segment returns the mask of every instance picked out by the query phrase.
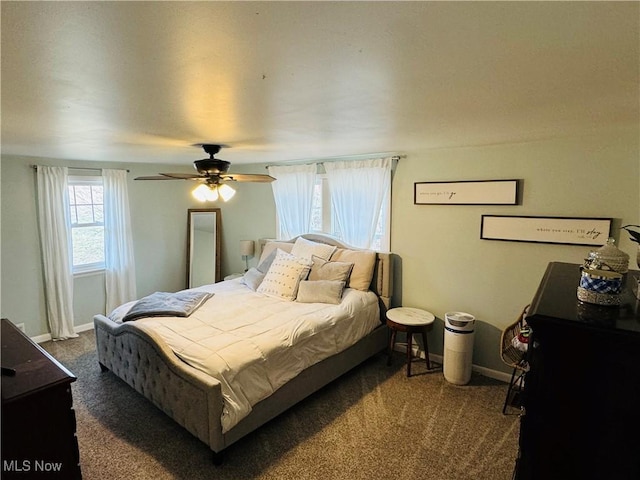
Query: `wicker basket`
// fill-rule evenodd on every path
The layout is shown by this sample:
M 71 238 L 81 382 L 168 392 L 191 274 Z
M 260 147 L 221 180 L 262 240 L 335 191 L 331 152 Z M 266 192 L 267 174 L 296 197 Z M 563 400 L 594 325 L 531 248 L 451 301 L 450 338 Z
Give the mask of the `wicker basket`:
M 526 306 L 516 321 L 507 327 L 502 332 L 500 346 L 500 354 L 503 362 L 512 368 L 512 374 L 502 411 L 506 415 L 509 404 L 513 405 L 515 398 L 524 386 L 525 376 L 529 368 L 526 358 L 526 353 L 513 345 L 513 339 L 519 335 L 526 323 L 525 319 L 529 306 Z

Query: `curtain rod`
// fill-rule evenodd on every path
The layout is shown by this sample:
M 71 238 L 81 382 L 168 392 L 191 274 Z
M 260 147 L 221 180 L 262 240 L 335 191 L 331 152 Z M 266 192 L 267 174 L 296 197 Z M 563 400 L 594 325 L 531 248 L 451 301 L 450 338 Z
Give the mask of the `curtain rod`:
M 99 171 L 100 171 L 104 170 L 102 168 L 90 167 L 67 167 L 68 169 L 79 170 Z M 31 165 L 31 166 L 34 170 L 38 170 L 38 165 Z M 131 171 L 128 169 L 126 169 L 126 172 L 128 173 Z
M 323 159 L 314 160 L 296 161 L 283 162 L 278 164 L 268 165 L 264 168 L 268 168 L 272 166 L 283 166 L 313 164 L 323 165 L 324 163 L 328 162 L 356 160 L 363 160 L 381 158 L 390 158 L 394 161 L 398 161 L 402 158 L 406 158 L 405 154 L 400 155 L 398 154 L 389 155 L 381 154 L 364 154 L 362 155 L 354 155 L 338 157 L 330 157 Z

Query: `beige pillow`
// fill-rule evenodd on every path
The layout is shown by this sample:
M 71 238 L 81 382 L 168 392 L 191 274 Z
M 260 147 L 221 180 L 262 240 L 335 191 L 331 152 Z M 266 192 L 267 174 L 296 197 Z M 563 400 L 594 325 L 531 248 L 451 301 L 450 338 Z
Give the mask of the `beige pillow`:
M 299 257 L 311 260 L 313 255 L 317 256 L 328 261 L 336 249 L 336 246 L 311 241 L 299 236 L 295 242 L 291 251 L 292 254 Z
M 290 253 L 293 247 L 293 243 L 288 242 L 276 241 L 268 241 L 264 246 L 262 251 L 260 257 L 258 264 L 261 264 L 271 253 L 275 252 L 276 249 L 280 249 L 286 252 Z
M 264 278 L 258 287 L 256 291 L 271 296 L 279 297 L 291 301 L 295 300 L 300 281 L 308 276 L 311 264 L 311 260 L 302 259 L 282 250 L 278 249 L 275 257 Z
M 339 304 L 342 298 L 342 294 L 345 287 L 345 281 L 339 281 L 323 280 L 311 281 L 300 281 L 296 302 L 305 303 L 318 303 Z
M 309 275 L 308 280 L 331 280 L 348 282 L 352 270 L 354 265 L 353 263 L 327 261 L 315 255 L 312 258 L 313 264 Z
M 369 290 L 372 279 L 375 266 L 376 256 L 376 251 L 342 249 L 338 248 L 331 257 L 331 261 L 350 263 L 354 264 L 351 274 L 348 281 L 347 286 L 355 289 L 365 291 Z

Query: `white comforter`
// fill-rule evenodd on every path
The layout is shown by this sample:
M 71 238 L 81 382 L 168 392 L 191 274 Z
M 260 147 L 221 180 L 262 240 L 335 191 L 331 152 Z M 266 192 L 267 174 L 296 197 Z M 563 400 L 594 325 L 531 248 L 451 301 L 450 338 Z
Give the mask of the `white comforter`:
M 346 288 L 340 305 L 291 302 L 257 293 L 240 283 L 240 278 L 196 289 L 214 293 L 213 297 L 187 318 L 171 317 L 142 318 L 134 322 L 142 329 L 152 329 L 162 336 L 178 357 L 190 365 L 214 377 L 221 382 L 225 404 L 221 420 L 223 432 L 227 432 L 251 411 L 253 405 L 267 397 L 306 368 L 351 346 L 380 324 L 377 298 L 375 294 Z M 110 316 L 115 321 L 121 319 L 135 302 L 131 302 L 115 309 Z

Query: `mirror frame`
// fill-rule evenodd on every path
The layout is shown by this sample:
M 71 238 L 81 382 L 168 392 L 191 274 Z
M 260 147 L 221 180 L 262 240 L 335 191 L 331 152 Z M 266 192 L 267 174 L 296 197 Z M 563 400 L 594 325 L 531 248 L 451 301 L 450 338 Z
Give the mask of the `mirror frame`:
M 216 283 L 221 281 L 221 208 L 195 208 L 193 209 L 188 209 L 187 236 L 186 278 L 186 284 L 187 288 L 196 288 L 191 286 L 191 274 L 192 246 L 192 224 L 193 226 L 192 218 L 194 213 L 215 213 L 215 276 L 214 280 Z

